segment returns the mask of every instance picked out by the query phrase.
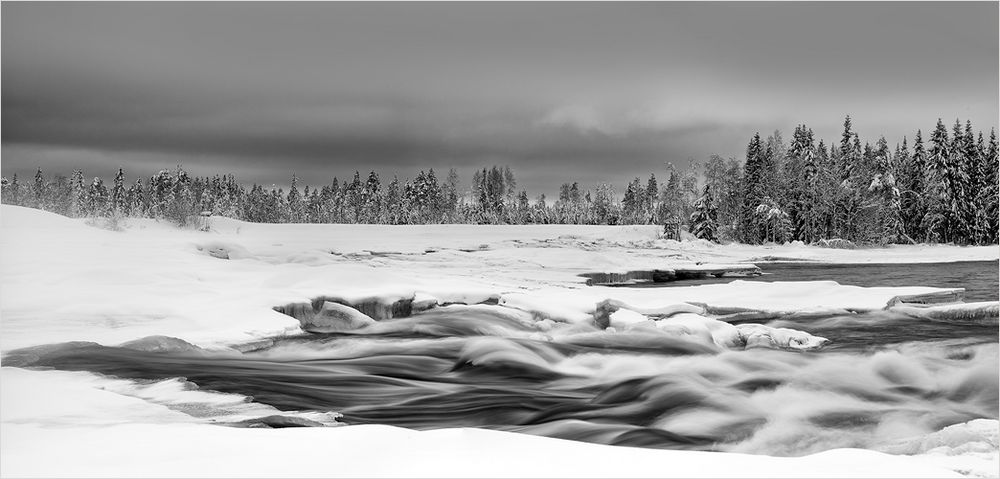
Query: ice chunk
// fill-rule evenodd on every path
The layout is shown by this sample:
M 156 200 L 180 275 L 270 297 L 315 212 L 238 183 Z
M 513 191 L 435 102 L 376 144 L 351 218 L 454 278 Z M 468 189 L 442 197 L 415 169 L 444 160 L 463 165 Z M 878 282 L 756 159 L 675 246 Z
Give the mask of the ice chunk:
M 804 350 L 820 348 L 830 340 L 812 335 L 806 332 L 785 328 L 774 328 L 758 324 L 742 324 L 736 326 L 740 336 L 745 343 L 747 348 L 759 347 Z
M 617 329 L 621 329 L 633 324 L 645 322 L 650 320 L 646 316 L 637 312 L 627 309 L 621 309 L 609 315 L 609 326 Z
M 888 307 L 889 311 L 903 314 L 916 318 L 927 319 L 935 321 L 958 322 L 971 322 L 987 324 L 997 324 L 1000 317 L 1000 302 L 992 301 L 990 302 L 961 303 L 924 307 L 920 307 L 904 304 Z
M 373 324 L 376 322 L 370 317 L 353 308 L 337 303 L 327 301 L 323 303 L 322 308 L 317 314 L 303 320 L 302 328 L 308 332 L 321 333 L 326 333 L 356 330 Z
M 122 343 L 119 347 L 141 351 L 152 352 L 172 352 L 195 353 L 200 353 L 205 350 L 188 342 L 178 338 L 167 336 L 157 335 L 155 336 L 150 336 Z

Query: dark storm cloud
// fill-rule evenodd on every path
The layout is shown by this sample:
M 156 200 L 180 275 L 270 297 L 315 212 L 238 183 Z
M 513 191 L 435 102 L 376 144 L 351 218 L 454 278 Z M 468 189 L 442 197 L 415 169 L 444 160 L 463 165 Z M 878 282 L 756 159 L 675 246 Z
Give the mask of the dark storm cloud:
M 51 173 L 121 164 L 141 174 L 178 163 L 199 172 L 233 171 L 246 181 L 281 182 L 293 171 L 317 177 L 316 183 L 357 169 L 409 175 L 417 169 L 458 167 L 468 178 L 472 169 L 496 162 L 513 166 L 529 191 L 552 191 L 560 181 L 626 181 L 630 176 L 662 171 L 664 160 L 679 164 L 714 153 L 738 156 L 753 131 L 788 130 L 805 121 L 823 138 L 835 139 L 844 114 L 851 113 L 862 136 L 884 133 L 892 141 L 932 126 L 938 117 L 971 119 L 978 129 L 994 127 L 997 115 L 997 3 L 988 3 L 514 3 L 225 3 L 3 3 L 3 174 L 30 174 L 37 165 Z

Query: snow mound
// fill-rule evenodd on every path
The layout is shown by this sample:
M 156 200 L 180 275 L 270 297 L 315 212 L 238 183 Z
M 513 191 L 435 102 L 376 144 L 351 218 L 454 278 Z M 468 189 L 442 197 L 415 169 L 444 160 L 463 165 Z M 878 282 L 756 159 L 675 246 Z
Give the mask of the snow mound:
M 949 468 L 967 476 L 978 477 L 996 477 L 1000 468 L 1000 449 L 998 449 L 998 435 L 1000 435 L 1000 421 L 988 419 L 977 419 L 948 426 L 936 432 L 903 440 L 884 447 L 881 451 L 896 454 L 919 455 L 931 462 Z
M 44 229 L 57 229 L 71 228 L 86 229 L 80 220 L 77 220 L 53 213 L 36 209 L 24 207 L 8 205 L 3 205 L 0 209 L 0 228 L 8 229 L 21 228 Z

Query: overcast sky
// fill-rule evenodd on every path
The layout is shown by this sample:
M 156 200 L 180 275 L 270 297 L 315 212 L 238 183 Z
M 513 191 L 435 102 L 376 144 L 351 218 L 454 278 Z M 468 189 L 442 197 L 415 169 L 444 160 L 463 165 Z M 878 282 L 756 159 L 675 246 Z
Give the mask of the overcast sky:
M 474 169 L 493 164 L 509 164 L 528 193 L 554 193 L 562 181 L 611 182 L 619 191 L 632 176 L 662 175 L 665 161 L 681 166 L 714 153 L 742 158 L 750 135 L 781 129 L 787 138 L 796 124 L 805 123 L 826 141 L 837 140 L 844 115 L 850 114 L 863 139 L 873 141 L 883 133 L 892 144 L 919 128 L 930 129 L 941 116 L 949 126 L 957 116 L 986 132 L 998 122 L 998 3 L 751 3 L 104 3 L 2 3 L 2 174 L 32 175 L 38 166 L 47 174 L 83 169 L 86 175 L 111 177 L 120 164 L 131 177 L 180 164 L 195 174 L 235 173 L 242 181 L 285 184 L 293 172 L 313 186 L 362 170 L 411 177 L 417 169 L 433 167 L 442 176 L 453 166 L 467 183 Z

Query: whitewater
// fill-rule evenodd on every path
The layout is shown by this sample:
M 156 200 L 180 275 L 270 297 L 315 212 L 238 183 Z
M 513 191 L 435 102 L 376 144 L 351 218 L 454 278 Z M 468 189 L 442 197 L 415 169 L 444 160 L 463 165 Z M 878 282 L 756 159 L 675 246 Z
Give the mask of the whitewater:
M 962 302 L 960 290 L 912 285 L 861 287 L 820 280 L 772 282 L 758 278 L 664 288 L 587 286 L 587 274 L 658 270 L 738 270 L 754 262 L 785 261 L 849 264 L 991 261 L 996 270 L 997 247 L 901 246 L 879 249 L 841 250 L 794 245 L 745 246 L 659 239 L 656 226 L 264 225 L 211 217 L 207 232 L 149 220 L 129 220 L 123 231 L 111 231 L 45 212 L 2 205 L 0 215 L 0 470 L 3 476 L 397 476 L 426 477 L 567 476 L 590 477 L 996 477 L 999 473 L 997 300 Z

